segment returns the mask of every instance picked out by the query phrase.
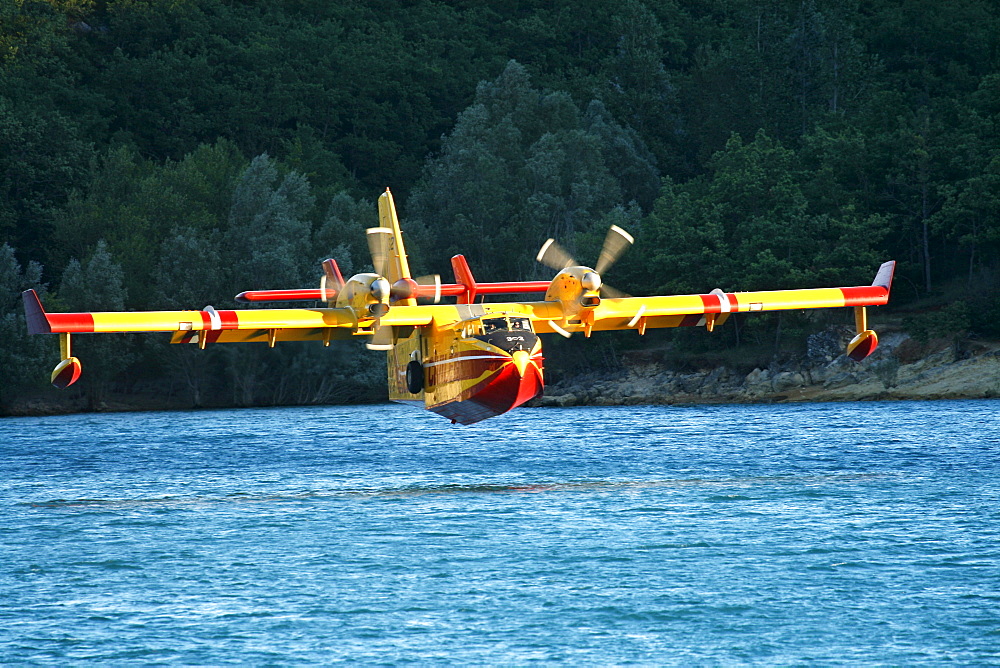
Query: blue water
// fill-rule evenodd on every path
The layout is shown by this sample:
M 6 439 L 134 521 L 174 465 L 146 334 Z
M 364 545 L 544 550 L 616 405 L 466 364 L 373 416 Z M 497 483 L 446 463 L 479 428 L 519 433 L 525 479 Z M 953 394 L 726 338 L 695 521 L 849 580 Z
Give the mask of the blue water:
M 472 427 L 456 427 L 432 414 L 398 406 L 337 407 L 0 419 L 0 664 L 312 664 L 319 663 L 516 664 L 1000 664 L 1000 402 L 809 404 L 805 405 L 522 409 Z

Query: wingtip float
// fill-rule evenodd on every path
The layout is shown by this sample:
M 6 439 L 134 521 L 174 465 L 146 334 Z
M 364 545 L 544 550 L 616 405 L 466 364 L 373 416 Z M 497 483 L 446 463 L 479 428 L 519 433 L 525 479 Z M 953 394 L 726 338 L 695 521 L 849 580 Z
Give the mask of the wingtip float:
M 461 424 L 471 424 L 506 412 L 542 394 L 544 386 L 544 359 L 539 334 L 556 333 L 567 337 L 578 331 L 589 337 L 593 331 L 632 329 L 643 335 L 647 328 L 703 326 L 710 332 L 734 313 L 780 310 L 847 307 L 854 309 L 856 332 L 845 354 L 859 362 L 877 349 L 878 337 L 868 326 L 866 307 L 887 304 L 896 262 L 884 262 L 871 286 L 732 293 L 715 290 L 706 294 L 619 298 L 603 284 L 601 276 L 634 241 L 620 227 L 610 229 L 596 269 L 579 265 L 552 240 L 547 241 L 536 258 L 558 272 L 551 281 L 479 283 L 462 255 L 451 258 L 456 282 L 443 284 L 439 277 L 412 278 L 391 193 L 387 190 L 379 199 L 379 227 L 369 229 L 367 236 L 375 270 L 344 279 L 334 259 L 324 261 L 319 289 L 245 291 L 236 297 L 241 302 L 313 301 L 325 304 L 319 308 L 217 310 L 210 306 L 200 310 L 129 312 L 47 313 L 33 289 L 23 293 L 28 330 L 33 334 L 51 333 L 60 336 L 61 360 L 52 373 L 52 384 L 62 390 L 80 378 L 81 362 L 72 355 L 71 335 L 79 333 L 124 332 L 171 332 L 173 343 L 191 343 L 203 348 L 212 343 L 263 342 L 272 347 L 282 341 L 318 341 L 326 345 L 336 338 L 368 337 L 367 348 L 387 351 L 389 399 L 419 405 Z M 540 301 L 483 303 L 484 295 L 545 293 Z M 456 299 L 454 304 L 439 303 L 444 297 Z

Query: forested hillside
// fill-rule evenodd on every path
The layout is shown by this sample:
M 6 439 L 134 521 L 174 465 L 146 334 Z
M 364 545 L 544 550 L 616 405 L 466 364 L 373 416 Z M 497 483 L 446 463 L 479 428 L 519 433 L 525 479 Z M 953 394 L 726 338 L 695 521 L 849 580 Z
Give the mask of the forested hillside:
M 919 306 L 905 323 L 923 336 L 960 333 L 1000 336 L 1000 6 L 992 0 L 658 0 L 626 2 L 230 0 L 4 0 L 0 5 L 0 405 L 44 387 L 57 357 L 55 338 L 27 336 L 18 292 L 37 287 L 49 308 L 73 310 L 227 307 L 242 289 L 309 287 L 319 279 L 319 259 L 334 256 L 349 273 L 369 264 L 362 231 L 376 222 L 375 198 L 387 185 L 394 191 L 417 271 L 448 273 L 448 257 L 463 251 L 481 281 L 548 277 L 532 258 L 545 237 L 557 236 L 584 261 L 592 261 L 609 222 L 634 231 L 637 245 L 607 278 L 632 294 L 867 283 L 882 259 L 900 260 L 893 303 Z M 383 360 L 354 346 L 218 346 L 202 351 L 167 345 L 165 336 L 75 337 L 85 372 L 72 397 L 95 407 L 115 393 L 169 396 L 179 405 L 241 405 L 361 400 L 383 396 Z M 743 321 L 710 338 L 731 347 L 779 340 L 796 326 L 790 317 Z

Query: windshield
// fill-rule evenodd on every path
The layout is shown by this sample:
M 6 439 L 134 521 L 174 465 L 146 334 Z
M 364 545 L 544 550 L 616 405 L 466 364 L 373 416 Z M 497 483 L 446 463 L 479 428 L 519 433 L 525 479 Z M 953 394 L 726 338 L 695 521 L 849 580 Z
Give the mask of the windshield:
M 473 334 L 473 337 L 497 347 L 509 353 L 513 353 L 518 350 L 531 351 L 538 341 L 537 335 L 533 333 L 530 318 L 521 316 L 506 316 L 500 317 L 494 316 L 492 317 L 485 317 L 476 323 L 482 327 L 481 333 Z
M 510 330 L 511 331 L 532 331 L 530 319 L 525 317 L 495 317 L 491 318 L 482 318 L 483 334 L 489 334 L 496 331 Z
M 496 331 L 507 329 L 507 323 L 505 318 L 485 318 L 482 320 L 483 328 L 483 332 L 486 334 Z

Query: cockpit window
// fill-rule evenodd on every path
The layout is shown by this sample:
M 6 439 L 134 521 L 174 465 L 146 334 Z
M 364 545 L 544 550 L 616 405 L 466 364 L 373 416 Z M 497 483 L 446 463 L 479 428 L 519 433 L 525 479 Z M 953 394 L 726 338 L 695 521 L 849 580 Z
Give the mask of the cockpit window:
M 505 318 L 491 318 L 482 320 L 484 333 L 488 334 L 495 331 L 502 330 L 507 328 L 507 324 Z
M 532 331 L 529 318 L 519 317 L 511 317 L 507 318 L 486 318 L 482 319 L 483 334 L 489 334 L 496 331 L 502 331 L 506 330 L 513 331 Z
M 538 341 L 538 337 L 532 330 L 530 318 L 519 316 L 511 316 L 497 317 L 485 317 L 476 322 L 481 323 L 482 329 L 482 334 L 473 334 L 473 337 L 490 344 L 510 353 L 520 350 L 531 351 Z

